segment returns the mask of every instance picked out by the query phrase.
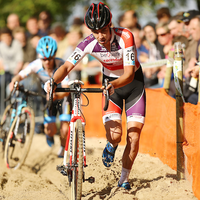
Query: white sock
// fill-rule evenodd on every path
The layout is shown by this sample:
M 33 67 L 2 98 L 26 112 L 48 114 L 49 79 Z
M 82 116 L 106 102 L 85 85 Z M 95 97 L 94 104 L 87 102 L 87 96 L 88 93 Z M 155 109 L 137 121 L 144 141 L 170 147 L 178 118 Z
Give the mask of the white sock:
M 111 142 L 110 144 L 114 149 L 118 144 L 113 145 Z
M 127 169 L 126 169 L 122 167 L 121 176 L 119 182 L 120 185 L 125 182 L 128 182 L 129 179 L 128 178 L 131 170 Z
M 64 155 L 64 153 L 65 147 L 61 146 L 60 147 L 60 148 L 58 152 L 58 155 Z

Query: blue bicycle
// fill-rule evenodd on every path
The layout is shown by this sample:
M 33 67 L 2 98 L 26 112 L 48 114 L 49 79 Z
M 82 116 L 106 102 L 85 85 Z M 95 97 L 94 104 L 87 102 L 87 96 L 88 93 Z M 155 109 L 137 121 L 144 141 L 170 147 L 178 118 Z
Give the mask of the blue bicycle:
M 16 169 L 20 168 L 25 161 L 26 158 L 30 149 L 34 133 L 35 125 L 35 117 L 33 109 L 27 105 L 28 101 L 28 97 L 31 95 L 37 96 L 39 95 L 44 97 L 44 96 L 26 89 L 25 90 L 23 86 L 19 86 L 17 81 L 14 86 L 14 89 L 9 98 L 15 95 L 18 90 L 22 95 L 14 97 L 14 102 L 7 106 L 5 110 L 5 114 L 2 118 L 1 130 L 2 129 L 1 133 L 4 137 L 3 139 L 1 138 L 4 148 L 4 157 L 6 165 L 9 168 Z M 7 120 L 8 121 L 4 121 L 4 119 Z

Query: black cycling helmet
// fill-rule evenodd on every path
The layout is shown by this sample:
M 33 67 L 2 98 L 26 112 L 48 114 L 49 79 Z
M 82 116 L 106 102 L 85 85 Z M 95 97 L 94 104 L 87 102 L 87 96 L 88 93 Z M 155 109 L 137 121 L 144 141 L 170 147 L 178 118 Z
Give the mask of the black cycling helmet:
M 111 23 L 112 15 L 109 8 L 104 4 L 101 2 L 97 4 L 93 3 L 92 3 L 88 9 L 85 15 L 84 21 L 87 27 L 92 30 L 97 30 L 101 29 L 106 26 L 110 24 Z

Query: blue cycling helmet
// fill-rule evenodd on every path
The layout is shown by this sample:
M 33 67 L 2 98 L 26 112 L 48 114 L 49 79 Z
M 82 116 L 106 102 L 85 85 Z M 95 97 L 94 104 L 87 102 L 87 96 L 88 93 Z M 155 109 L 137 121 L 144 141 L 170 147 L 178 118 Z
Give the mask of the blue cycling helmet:
M 51 57 L 55 55 L 57 50 L 57 44 L 56 39 L 55 41 L 52 37 L 48 36 L 46 36 L 42 37 L 39 41 L 36 49 L 36 51 L 39 55 L 39 58 L 47 58 Z

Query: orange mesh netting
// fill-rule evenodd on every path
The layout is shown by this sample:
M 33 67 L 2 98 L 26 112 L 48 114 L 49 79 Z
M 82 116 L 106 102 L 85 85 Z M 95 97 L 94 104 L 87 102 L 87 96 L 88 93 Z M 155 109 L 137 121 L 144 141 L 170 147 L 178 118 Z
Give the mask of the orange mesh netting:
M 146 89 L 147 99 L 147 104 L 145 124 L 141 134 L 140 145 L 140 153 L 147 153 L 152 156 L 160 158 L 161 161 L 169 166 L 176 171 L 176 100 L 171 97 L 166 93 L 164 89 Z M 200 125 L 199 121 L 200 117 L 200 109 L 199 105 L 193 105 L 185 102 L 184 107 L 184 133 L 186 141 L 183 146 L 183 150 L 185 155 L 185 160 L 186 178 L 192 182 L 192 185 L 195 196 L 200 199 Z M 90 103 L 88 107 L 83 107 L 83 111 L 86 121 L 86 137 L 105 137 L 105 132 L 104 127 L 102 121 L 102 113 L 101 109 L 102 101 L 102 94 L 87 94 L 89 99 Z M 123 112 L 123 137 L 121 143 L 123 145 L 125 145 L 126 135 L 126 126 L 125 115 Z M 100 87 L 100 85 L 86 85 L 83 87 Z M 86 104 L 86 100 L 83 96 L 83 103 Z
M 187 142 L 187 145 L 183 145 L 183 149 L 186 156 L 186 166 L 188 173 L 188 178 L 191 182 L 192 180 L 194 194 L 199 200 L 200 198 L 200 122 L 199 124 L 200 118 L 200 104 L 196 105 L 191 105 L 193 104 L 186 103 L 184 106 L 184 130 L 185 138 Z

